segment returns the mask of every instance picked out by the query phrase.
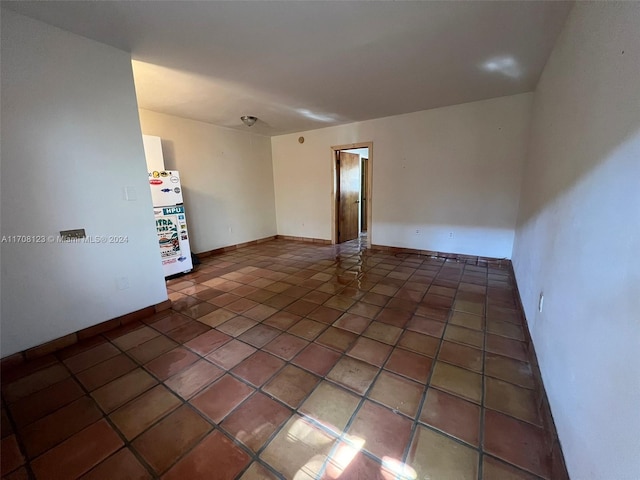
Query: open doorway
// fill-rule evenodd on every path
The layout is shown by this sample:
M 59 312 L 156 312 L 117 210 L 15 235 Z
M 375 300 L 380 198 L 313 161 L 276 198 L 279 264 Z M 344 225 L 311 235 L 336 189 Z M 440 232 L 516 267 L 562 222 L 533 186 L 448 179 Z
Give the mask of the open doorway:
M 332 147 L 332 166 L 334 185 L 332 200 L 332 243 L 342 243 L 356 239 L 359 239 L 369 247 L 371 243 L 371 197 L 372 175 L 372 142 L 359 143 Z

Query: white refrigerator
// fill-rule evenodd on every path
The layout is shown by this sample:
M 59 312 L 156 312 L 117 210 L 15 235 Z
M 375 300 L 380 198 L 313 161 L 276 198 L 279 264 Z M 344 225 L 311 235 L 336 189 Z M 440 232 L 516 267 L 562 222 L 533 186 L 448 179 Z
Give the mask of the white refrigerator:
M 153 171 L 148 174 L 151 191 L 162 263 L 165 277 L 190 271 L 193 267 L 189 242 L 189 236 L 188 232 L 179 172 L 175 171 Z

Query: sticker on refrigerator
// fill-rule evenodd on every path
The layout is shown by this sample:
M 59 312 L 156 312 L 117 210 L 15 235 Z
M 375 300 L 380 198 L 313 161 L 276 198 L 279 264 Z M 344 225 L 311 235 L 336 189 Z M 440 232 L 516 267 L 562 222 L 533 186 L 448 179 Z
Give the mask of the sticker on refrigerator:
M 152 179 L 148 182 L 152 185 L 159 185 L 163 184 L 163 181 L 159 179 Z
M 162 258 L 173 257 L 180 253 L 180 248 L 177 225 L 169 218 L 157 218 L 156 223 L 157 231 Z
M 163 207 L 163 215 L 165 215 L 184 214 L 184 208 L 181 204 L 173 207 Z

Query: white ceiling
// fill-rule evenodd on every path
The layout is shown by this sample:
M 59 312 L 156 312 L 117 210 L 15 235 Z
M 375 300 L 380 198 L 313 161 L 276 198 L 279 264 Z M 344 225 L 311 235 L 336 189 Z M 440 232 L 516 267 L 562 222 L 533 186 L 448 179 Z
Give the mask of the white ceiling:
M 234 128 L 247 129 L 238 118 L 246 114 L 260 117 L 251 131 L 270 136 L 525 92 L 533 90 L 572 3 L 545 1 L 492 2 L 476 1 L 447 2 L 307 1 L 2 1 L 3 6 L 45 22 L 132 53 L 139 107 Z

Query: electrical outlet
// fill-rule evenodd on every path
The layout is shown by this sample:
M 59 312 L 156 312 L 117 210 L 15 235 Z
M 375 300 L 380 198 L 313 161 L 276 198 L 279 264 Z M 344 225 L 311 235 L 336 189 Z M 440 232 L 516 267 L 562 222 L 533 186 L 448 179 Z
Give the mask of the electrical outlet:
M 454 238 L 454 234 L 453 232 L 449 232 L 449 238 Z
M 538 309 L 540 313 L 543 311 L 544 297 L 544 296 L 543 292 L 540 292 L 539 296 Z
M 420 235 L 420 229 L 416 229 L 415 232 L 416 235 Z

